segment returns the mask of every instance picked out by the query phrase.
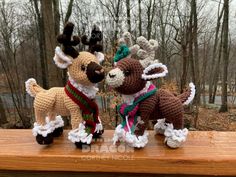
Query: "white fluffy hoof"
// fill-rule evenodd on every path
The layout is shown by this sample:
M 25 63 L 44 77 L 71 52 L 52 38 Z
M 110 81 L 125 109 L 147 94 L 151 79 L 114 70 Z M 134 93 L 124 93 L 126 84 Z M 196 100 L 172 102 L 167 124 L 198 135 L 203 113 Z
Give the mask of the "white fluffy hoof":
M 64 126 L 64 122 L 61 116 L 59 115 L 58 116 L 57 115 L 55 119 L 56 120 L 50 121 L 48 117 L 46 117 L 46 121 L 47 123 L 51 123 L 51 125 L 55 128 L 63 127 Z
M 165 137 L 165 144 L 169 147 L 175 149 L 175 148 L 179 148 L 182 144 L 182 142 L 177 142 L 179 141 L 174 140 L 171 138 L 167 137 L 166 139 Z
M 167 127 L 164 133 L 165 137 L 165 143 L 171 148 L 177 148 L 181 146 L 186 140 L 188 133 L 188 129 L 185 128 L 181 130 L 177 130 L 173 128 L 173 124 L 167 124 Z
M 164 133 L 167 127 L 167 124 L 165 123 L 165 119 L 158 119 L 156 124 L 154 126 L 154 130 L 156 134 L 159 134 L 164 135 Z
M 82 123 L 80 123 L 79 126 L 79 128 L 75 129 L 70 131 L 68 135 L 68 138 L 71 142 L 76 143 L 83 142 L 81 143 L 91 144 L 92 139 L 93 135 L 91 134 L 86 133 L 85 129 L 85 125 Z
M 34 124 L 34 128 L 32 130 L 33 136 L 42 135 L 43 137 L 47 137 L 48 134 L 52 133 L 55 129 L 55 128 L 50 122 L 45 124 L 46 125 L 41 125 L 36 122 Z
M 128 146 L 137 148 L 141 148 L 145 147 L 148 142 L 148 133 L 146 130 L 142 136 L 138 136 L 138 138 L 136 135 L 132 134 L 129 132 L 127 132 L 123 129 L 121 124 L 117 126 L 115 130 L 114 136 L 113 137 L 113 141 L 115 145 L 117 143 L 115 142 L 122 141 L 120 142 L 125 142 Z

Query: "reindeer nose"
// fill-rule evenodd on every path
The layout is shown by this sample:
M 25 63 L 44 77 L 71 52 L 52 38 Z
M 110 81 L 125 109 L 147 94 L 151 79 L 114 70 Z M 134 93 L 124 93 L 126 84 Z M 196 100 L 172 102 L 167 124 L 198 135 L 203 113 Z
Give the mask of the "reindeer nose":
M 86 73 L 89 80 L 93 83 L 97 83 L 103 80 L 105 76 L 105 73 L 103 67 L 98 64 L 94 62 L 90 62 L 87 67 L 87 69 Z
M 113 78 L 117 75 L 109 73 L 109 77 L 112 78 Z

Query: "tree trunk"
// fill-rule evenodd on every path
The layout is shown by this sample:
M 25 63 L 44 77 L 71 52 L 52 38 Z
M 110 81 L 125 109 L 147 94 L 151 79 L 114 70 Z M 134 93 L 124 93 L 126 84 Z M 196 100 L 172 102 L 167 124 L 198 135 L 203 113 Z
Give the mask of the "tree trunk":
M 151 38 L 152 28 L 153 20 L 155 13 L 155 7 L 156 1 L 154 0 L 149 0 L 149 3 L 147 7 L 147 20 L 148 18 L 147 25 L 147 39 L 149 40 Z
M 139 10 L 139 36 L 142 36 L 142 13 L 141 0 L 138 0 Z
M 220 71 L 220 66 L 222 54 L 222 48 L 223 42 L 222 44 L 223 37 L 223 33 L 221 33 L 220 40 L 219 52 L 217 62 L 215 65 L 213 73 L 214 74 L 212 78 L 212 100 L 211 100 L 213 104 L 215 102 L 215 98 L 217 90 L 218 82 L 220 73 L 221 69 Z M 222 25 L 222 29 L 223 31 L 223 27 Z
M 194 73 L 196 89 L 196 93 L 194 101 L 198 106 L 200 103 L 201 94 L 200 79 L 199 70 L 199 66 L 198 43 L 198 33 L 197 35 L 198 30 L 198 26 L 197 11 L 197 7 L 196 0 L 192 0 L 192 5 L 191 10 L 192 8 L 193 22 L 193 31 L 192 29 L 193 35 L 194 53 L 194 61 L 195 73 Z
M 228 46 L 229 28 L 228 24 L 229 20 L 229 0 L 224 0 L 224 9 L 223 26 L 223 32 L 222 30 L 223 36 L 223 69 L 222 86 L 222 95 L 221 100 L 222 98 L 222 103 L 219 111 L 222 112 L 226 112 L 228 111 L 227 100 L 227 79 L 228 65 L 229 55 L 228 50 Z
M 221 21 L 223 14 L 223 7 L 219 15 L 219 13 L 218 13 L 216 29 L 214 42 L 212 58 L 212 62 L 210 71 L 210 75 L 209 80 L 210 80 L 209 85 L 209 100 L 208 102 L 210 103 L 214 103 L 215 99 L 214 94 L 214 90 L 213 86 L 215 82 L 215 77 L 212 75 L 217 75 L 219 70 L 217 68 L 216 70 L 215 63 L 215 59 L 217 55 L 218 39 L 219 34 L 219 30 L 221 25 L 220 21 Z M 219 4 L 218 11 L 219 11 L 221 1 Z M 220 58 L 221 57 L 217 58 L 220 59 Z
M 183 57 L 182 65 L 183 69 L 182 67 L 182 74 L 180 83 L 182 84 L 180 84 L 181 90 L 180 88 L 181 93 L 183 93 L 186 85 L 187 80 L 188 66 L 188 56 L 187 47 L 186 45 L 182 45 L 182 56 L 183 54 L 182 59 Z
M 131 32 L 131 22 L 130 9 L 130 0 L 126 0 L 126 6 L 127 10 L 126 8 L 127 12 L 127 22 L 128 28 L 128 32 Z
M 120 12 L 121 0 L 118 0 L 116 9 L 115 14 L 115 27 L 114 42 L 115 42 L 114 45 L 117 41 L 118 37 L 118 31 L 119 17 L 120 14 L 118 13 Z
M 74 0 L 70 0 L 70 1 L 68 5 L 66 14 L 64 22 L 65 22 L 65 23 L 69 21 L 69 19 L 72 13 L 72 9 Z
M 49 83 L 49 87 L 61 86 L 62 84 L 60 76 L 59 71 L 53 61 L 54 52 L 56 45 L 55 28 L 55 24 L 53 15 L 52 0 L 44 1 L 46 0 L 41 0 L 41 10 L 43 19 L 44 29 L 44 33 L 45 41 L 44 39 L 45 45 L 45 52 L 48 69 L 48 75 Z
M 0 99 L 0 126 L 3 124 L 7 123 L 7 118 L 5 112 L 4 106 L 3 103 L 1 96 Z
M 45 52 L 44 39 L 45 39 L 44 34 L 44 25 L 42 15 L 40 13 L 38 6 L 38 1 L 36 0 L 34 0 L 34 8 L 36 13 L 37 19 L 36 18 L 37 28 L 37 36 L 39 44 L 39 53 L 40 57 L 41 71 L 42 76 L 43 88 L 47 89 L 48 87 L 49 89 L 48 73 L 47 64 L 45 56 Z
M 59 0 L 53 0 L 53 9 L 54 13 L 55 25 L 54 30 L 55 28 L 55 36 L 59 36 L 58 35 L 60 32 L 60 19 L 59 4 Z

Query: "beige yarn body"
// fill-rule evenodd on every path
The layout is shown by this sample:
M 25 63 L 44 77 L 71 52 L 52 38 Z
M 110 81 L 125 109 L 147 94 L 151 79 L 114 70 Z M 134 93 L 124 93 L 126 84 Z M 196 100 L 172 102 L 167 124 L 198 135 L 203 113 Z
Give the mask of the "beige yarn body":
M 33 80 L 28 83 L 29 87 L 28 88 L 32 96 L 35 96 L 34 107 L 35 112 L 36 122 L 41 125 L 47 124 L 45 118 L 47 115 L 50 121 L 54 121 L 57 115 L 67 116 L 71 116 L 72 130 L 78 127 L 79 123 L 83 120 L 82 117 L 81 111 L 78 105 L 70 98 L 66 94 L 63 87 L 54 87 L 48 90 L 44 89 L 37 84 L 35 80 Z M 90 62 L 94 62 L 99 63 L 96 57 L 92 54 L 88 52 L 80 52 L 79 56 L 75 59 L 71 59 L 72 64 L 68 66 L 68 72 L 75 82 L 88 86 L 92 85 L 88 79 L 85 72 L 81 70 L 81 65 L 87 66 Z M 64 64 L 64 61 L 59 59 L 60 64 Z
M 48 90 L 44 90 L 44 91 L 38 93 L 35 99 L 34 103 L 35 113 L 37 118 L 37 122 L 40 124 L 44 125 L 45 123 L 45 117 L 48 116 L 50 120 L 54 120 L 56 116 L 57 115 L 66 116 L 70 116 L 71 114 L 71 119 L 72 127 L 73 129 L 77 127 L 78 125 L 82 120 L 82 116 L 79 108 L 78 105 L 73 102 L 66 94 L 64 90 L 64 88 L 56 87 Z M 35 86 L 38 87 L 40 86 Z

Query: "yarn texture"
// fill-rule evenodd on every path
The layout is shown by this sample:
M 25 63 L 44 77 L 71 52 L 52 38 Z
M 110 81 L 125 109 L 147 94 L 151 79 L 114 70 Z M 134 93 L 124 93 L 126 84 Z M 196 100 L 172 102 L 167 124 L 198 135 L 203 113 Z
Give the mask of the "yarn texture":
M 177 96 L 167 90 L 161 89 L 149 89 L 155 86 L 151 84 L 151 80 L 152 80 L 164 77 L 168 74 L 168 70 L 166 66 L 155 59 L 155 52 L 158 46 L 158 42 L 152 39 L 148 41 L 145 37 L 141 36 L 137 38 L 137 44 L 133 45 L 131 39 L 131 35 L 126 32 L 119 41 L 121 43 L 114 59 L 116 63 L 115 68 L 108 73 L 106 79 L 107 84 L 120 94 L 121 94 L 125 102 L 118 107 L 118 111 L 123 122 L 116 128 L 113 139 L 115 144 L 118 141 L 123 141 L 133 147 L 143 147 L 148 143 L 148 139 L 146 130 L 150 120 L 158 120 L 154 128 L 157 133 L 165 136 L 165 144 L 171 148 L 179 148 L 187 139 L 188 130 L 183 127 L 183 115 L 184 111 L 183 106 L 189 104 L 194 99 L 195 91 L 195 87 L 193 83 L 189 83 L 189 89 Z M 122 52 L 132 48 L 134 52 L 127 53 Z M 139 60 L 133 58 L 133 55 L 137 56 Z
M 101 56 L 85 51 L 79 52 L 74 48 L 80 41 L 79 36 L 72 36 L 74 25 L 71 23 L 67 23 L 64 28 L 63 34 L 59 35 L 57 39 L 61 46 L 56 47 L 55 51 L 55 55 L 53 59 L 55 63 L 58 67 L 63 69 L 67 68 L 69 77 L 69 81 L 65 87 L 54 87 L 47 90 L 38 85 L 35 79 L 31 78 L 25 82 L 25 85 L 27 93 L 35 98 L 34 102 L 34 106 L 36 121 L 32 130 L 33 134 L 36 138 L 36 141 L 40 144 L 49 144 L 53 143 L 53 138 L 62 135 L 64 123 L 61 116 L 71 116 L 71 121 L 72 129 L 69 133 L 68 137 L 77 147 L 81 147 L 82 144 L 90 144 L 93 137 L 99 137 L 103 132 L 103 127 L 100 119 L 98 116 L 98 107 L 94 100 L 95 97 L 98 90 L 96 84 L 104 79 L 104 69 L 99 63 Z

